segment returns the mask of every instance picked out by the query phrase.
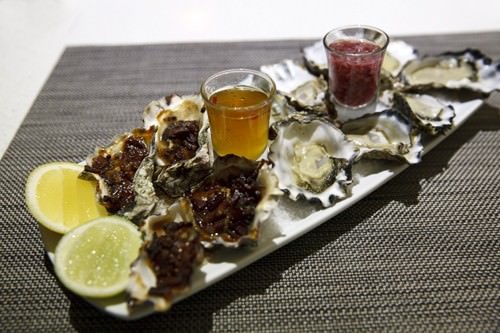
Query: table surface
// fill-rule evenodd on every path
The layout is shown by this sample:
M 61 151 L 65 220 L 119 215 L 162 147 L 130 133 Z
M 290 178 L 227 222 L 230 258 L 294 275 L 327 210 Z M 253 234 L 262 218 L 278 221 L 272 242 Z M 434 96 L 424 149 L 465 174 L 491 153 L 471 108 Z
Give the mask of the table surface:
M 115 330 L 120 331 L 261 332 L 347 331 L 454 332 L 491 332 L 498 324 L 498 195 L 500 188 L 497 147 L 500 138 L 499 109 L 485 104 L 464 124 L 423 158 L 423 162 L 412 166 L 360 202 L 289 244 L 225 279 L 177 304 L 167 314 L 158 314 L 133 322 L 117 320 L 99 311 L 61 286 L 54 275 L 52 266 L 45 253 L 38 225 L 27 211 L 22 190 L 28 173 L 37 165 L 52 160 L 80 161 L 98 146 L 108 144 L 113 136 L 141 125 L 142 108 L 151 100 L 172 92 L 187 94 L 197 90 L 200 78 L 227 67 L 257 67 L 264 63 L 274 63 L 287 57 L 300 58 L 300 48 L 312 44 L 312 39 L 262 42 L 198 43 L 116 46 L 71 47 L 66 49 L 20 127 L 11 145 L 0 162 L 0 279 L 0 327 L 6 331 L 68 331 Z M 495 57 L 500 57 L 500 32 L 404 38 L 424 53 L 463 49 L 467 46 L 481 49 Z M 459 96 L 468 99 L 468 95 L 461 91 Z
M 373 1 L 369 0 L 347 1 L 333 1 L 309 0 L 305 2 L 281 0 L 274 1 L 258 0 L 244 3 L 236 1 L 222 0 L 196 1 L 192 0 L 176 1 L 148 0 L 143 1 L 123 0 L 58 0 L 44 1 L 22 0 L 2 0 L 0 4 L 0 100 L 2 105 L 0 109 L 0 153 L 1 157 L 66 46 L 85 45 L 128 44 L 293 39 L 319 39 L 329 30 L 340 25 L 353 24 L 367 24 L 380 27 L 391 35 L 413 35 L 500 30 L 500 21 L 497 14 L 500 10 L 500 1 L 478 0 L 473 4 L 464 0 L 424 0 L 409 2 L 394 0 Z
M 0 161 L 0 275 L 1 279 L 0 331 L 82 331 L 112 329 L 123 331 L 264 331 L 408 331 L 494 332 L 498 316 L 498 194 L 500 190 L 498 159 L 494 153 L 499 139 L 498 106 L 483 106 L 469 121 L 415 165 L 352 208 L 292 243 L 204 291 L 176 305 L 171 312 L 129 323 L 113 319 L 61 288 L 44 253 L 37 224 L 25 209 L 22 189 L 29 170 L 49 160 L 79 160 L 119 132 L 140 124 L 137 113 L 147 102 L 168 92 L 190 93 L 198 86 L 200 78 L 227 66 L 254 66 L 288 57 L 300 57 L 300 47 L 318 39 L 333 26 L 362 22 L 383 28 L 392 36 L 402 36 L 424 53 L 475 47 L 498 59 L 500 55 L 500 25 L 495 15 L 500 7 L 495 1 L 477 1 L 474 6 L 460 1 L 420 1 L 418 5 L 387 1 L 374 8 L 369 0 L 340 5 L 330 4 L 320 11 L 289 6 L 290 1 L 253 1 L 253 8 L 237 8 L 236 2 L 210 1 L 200 5 L 192 1 L 168 4 L 158 1 L 0 1 L 0 118 L 0 154 L 5 154 Z M 308 8 L 319 8 L 321 1 L 307 1 Z M 293 19 L 275 22 L 276 13 Z M 439 13 L 449 12 L 444 21 Z

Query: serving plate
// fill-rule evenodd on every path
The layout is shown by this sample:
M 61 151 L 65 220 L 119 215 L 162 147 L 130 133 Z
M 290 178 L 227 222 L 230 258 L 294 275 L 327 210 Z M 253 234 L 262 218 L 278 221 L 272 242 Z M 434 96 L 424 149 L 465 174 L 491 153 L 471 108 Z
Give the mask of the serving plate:
M 257 246 L 233 250 L 223 249 L 215 251 L 214 255 L 196 270 L 192 278 L 190 291 L 175 300 L 177 302 L 194 294 L 230 275 L 283 246 L 332 218 L 350 207 L 394 177 L 406 169 L 409 164 L 372 160 L 362 160 L 353 166 L 353 178 L 352 195 L 328 208 L 324 209 L 319 206 L 303 201 L 293 202 L 285 196 L 280 198 L 278 205 L 269 219 L 262 227 L 261 237 Z M 102 299 L 96 299 L 84 298 L 92 305 L 110 315 L 126 320 L 135 320 L 154 313 L 152 306 L 145 305 L 130 311 L 127 306 L 124 293 L 112 298 Z M 443 135 L 423 138 L 424 154 L 431 150 L 463 124 L 484 102 L 480 98 L 464 102 L 454 100 L 448 101 L 455 108 L 456 114 L 452 128 Z M 55 248 L 61 236 L 40 226 L 43 242 L 50 260 L 54 261 Z

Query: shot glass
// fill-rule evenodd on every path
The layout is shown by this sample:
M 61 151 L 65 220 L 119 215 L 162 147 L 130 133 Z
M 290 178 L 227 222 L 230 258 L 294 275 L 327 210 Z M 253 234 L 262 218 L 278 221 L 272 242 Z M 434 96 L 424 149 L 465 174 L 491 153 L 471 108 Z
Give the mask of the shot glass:
M 249 69 L 229 69 L 212 75 L 201 84 L 201 95 L 208 113 L 213 149 L 218 156 L 232 154 L 254 160 L 258 159 L 267 147 L 271 106 L 276 89 L 275 82 L 265 73 Z
M 352 118 L 355 114 L 373 112 L 376 106 L 381 68 L 386 48 L 389 42 L 389 38 L 387 34 L 378 28 L 360 25 L 341 27 L 330 31 L 324 36 L 323 41 L 328 61 L 329 87 L 330 100 L 334 105 L 338 115 L 342 115 L 346 118 Z

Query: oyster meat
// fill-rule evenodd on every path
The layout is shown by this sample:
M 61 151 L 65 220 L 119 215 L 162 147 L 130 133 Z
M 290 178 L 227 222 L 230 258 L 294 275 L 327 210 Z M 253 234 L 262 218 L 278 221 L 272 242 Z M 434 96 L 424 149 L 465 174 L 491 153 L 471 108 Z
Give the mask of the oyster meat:
M 420 162 L 423 149 L 420 134 L 412 128 L 412 125 L 407 118 L 395 111 L 391 110 L 386 110 L 361 117 L 347 122 L 342 125 L 341 129 L 352 142 L 359 148 L 360 152 L 357 158 L 387 159 L 402 160 L 408 163 L 413 164 Z
M 465 88 L 485 93 L 500 89 L 500 63 L 495 63 L 478 50 L 472 49 L 467 49 L 460 52 L 449 52 L 434 56 L 429 56 L 410 61 L 401 73 L 404 83 L 410 86 L 409 89 L 420 89 L 439 88 L 443 87 L 453 89 Z
M 395 109 L 410 117 L 418 127 L 427 133 L 434 135 L 444 132 L 452 126 L 455 115 L 455 111 L 452 105 L 443 103 L 435 97 L 430 95 L 414 94 L 400 93 L 396 92 L 393 96 Z
M 385 54 L 382 66 L 382 69 L 388 72 L 391 76 L 395 77 L 399 75 L 399 74 L 402 69 L 408 62 L 417 58 L 418 54 L 417 50 L 412 46 L 404 41 L 400 40 L 391 40 L 388 45 Z
M 277 124 L 277 136 L 270 147 L 269 158 L 274 164 L 274 170 L 279 180 L 279 187 L 288 194 L 293 201 L 302 198 L 312 201 L 319 201 L 325 207 L 331 206 L 338 200 L 348 196 L 348 185 L 352 182 L 351 165 L 357 153 L 353 143 L 349 142 L 341 131 L 328 121 L 318 119 L 307 122 L 301 122 L 296 119 L 290 119 Z
M 299 109 L 309 110 L 324 115 L 328 115 L 325 97 L 327 89 L 327 82 L 321 77 L 317 77 L 311 74 L 300 64 L 296 61 L 288 59 L 276 64 L 261 66 L 261 71 L 269 75 L 274 81 L 279 92 L 288 98 L 291 103 Z
M 245 243 L 256 244 L 259 234 L 260 223 L 266 220 L 269 216 L 271 211 L 276 205 L 276 197 L 282 193 L 277 187 L 277 181 L 271 171 L 270 165 L 264 161 L 256 162 L 232 155 L 227 155 L 216 159 L 213 172 L 199 184 L 192 189 L 188 196 L 193 213 L 196 227 L 200 233 L 204 246 L 209 247 L 218 244 L 228 247 L 237 247 Z

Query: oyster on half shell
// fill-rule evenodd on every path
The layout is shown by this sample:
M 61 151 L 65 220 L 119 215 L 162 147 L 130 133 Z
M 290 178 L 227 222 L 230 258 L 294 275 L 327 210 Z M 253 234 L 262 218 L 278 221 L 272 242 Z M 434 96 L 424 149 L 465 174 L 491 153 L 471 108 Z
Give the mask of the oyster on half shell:
M 342 125 L 341 129 L 350 140 L 359 148 L 360 152 L 357 158 L 387 159 L 394 160 L 402 160 L 408 163 L 413 164 L 420 162 L 423 149 L 421 142 L 420 135 L 414 130 L 410 121 L 396 111 L 391 110 L 387 110 L 367 115 L 347 122 Z
M 96 148 L 95 152 L 87 157 L 85 166 L 82 174 L 82 178 L 88 178 L 97 180 L 98 184 L 97 191 L 97 197 L 110 213 L 116 213 L 122 215 L 126 212 L 134 208 L 135 204 L 134 180 L 137 171 L 140 167 L 144 159 L 149 156 L 154 148 L 154 136 L 155 130 L 153 126 L 146 129 L 139 128 L 115 137 L 110 145 Z
M 218 157 L 215 161 L 212 173 L 190 191 L 188 197 L 194 218 L 196 229 L 200 232 L 202 244 L 206 247 L 211 247 L 218 244 L 234 248 L 247 243 L 253 245 L 257 244 L 261 223 L 269 218 L 271 211 L 277 204 L 276 197 L 282 194 L 277 187 L 277 180 L 271 169 L 271 165 L 265 161 L 252 161 L 233 155 L 227 155 L 222 157 Z
M 449 52 L 434 56 L 428 56 L 418 59 L 409 62 L 406 67 L 402 70 L 401 75 L 404 83 L 410 86 L 409 89 L 415 90 L 416 89 L 422 90 L 432 88 L 439 88 L 443 87 L 451 89 L 455 89 L 464 88 L 485 93 L 500 89 L 500 63 L 495 63 L 478 50 L 472 49 L 467 49 L 460 52 Z
M 322 76 L 327 79 L 328 75 L 328 66 L 326 53 L 324 45 L 322 39 L 313 44 L 305 47 L 302 50 L 302 54 L 304 59 L 304 63 L 307 69 L 313 74 L 317 76 Z
M 317 77 L 311 74 L 300 64 L 296 61 L 286 59 L 279 63 L 275 64 L 261 66 L 261 71 L 269 75 L 274 81 L 279 92 L 288 98 L 292 105 L 296 106 L 299 110 L 302 109 L 312 111 L 321 114 L 328 114 L 325 98 L 327 87 L 326 81 L 321 77 Z
M 208 144 L 208 119 L 206 112 L 202 112 L 204 103 L 199 95 L 193 95 L 183 96 L 173 95 L 150 103 L 144 110 L 144 123 L 146 127 L 153 126 L 157 128 L 155 139 L 156 144 L 155 159 L 156 167 L 154 178 L 155 184 L 162 188 L 167 194 L 173 197 L 181 196 L 191 187 L 208 174 L 212 162 Z
M 192 276 L 197 266 L 201 265 L 204 255 L 204 251 L 200 241 L 200 236 L 193 224 L 193 218 L 190 212 L 189 205 L 185 198 L 180 198 L 161 215 L 151 216 L 144 220 L 141 230 L 144 238 L 144 242 L 140 250 L 138 258 L 132 263 L 128 286 L 126 290 L 129 308 L 133 311 L 137 306 L 146 305 L 152 305 L 156 311 L 167 311 L 173 302 L 189 290 Z
M 345 198 L 349 195 L 348 185 L 352 182 L 351 166 L 357 152 L 354 144 L 348 141 L 343 133 L 329 122 L 318 119 L 307 122 L 301 122 L 296 119 L 290 119 L 280 123 L 276 126 L 277 136 L 271 145 L 268 157 L 274 164 L 274 171 L 279 180 L 279 187 L 288 194 L 293 201 L 302 198 L 312 201 L 319 201 L 325 207 L 333 205 L 337 200 Z
M 455 115 L 455 111 L 452 105 L 443 103 L 435 97 L 430 95 L 401 93 L 395 92 L 393 96 L 394 105 L 395 109 L 412 119 L 415 124 L 421 129 L 427 133 L 434 135 L 444 132 L 452 126 Z
M 395 77 L 399 74 L 402 69 L 408 62 L 417 58 L 418 54 L 417 50 L 412 46 L 404 41 L 400 40 L 391 40 L 388 45 L 385 54 L 382 66 L 382 69 L 388 72 L 391 76 Z

